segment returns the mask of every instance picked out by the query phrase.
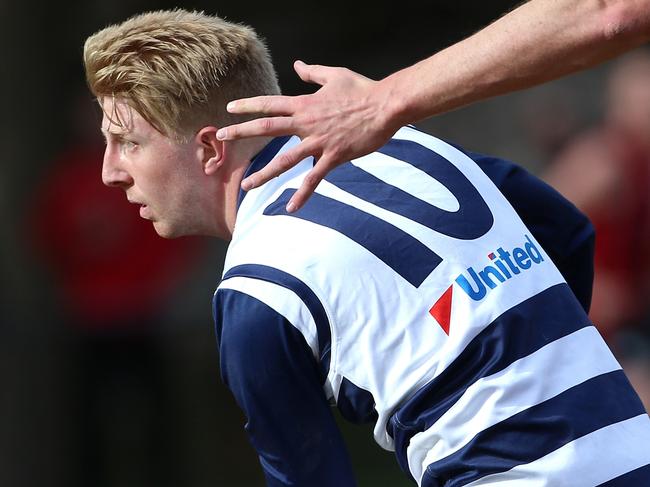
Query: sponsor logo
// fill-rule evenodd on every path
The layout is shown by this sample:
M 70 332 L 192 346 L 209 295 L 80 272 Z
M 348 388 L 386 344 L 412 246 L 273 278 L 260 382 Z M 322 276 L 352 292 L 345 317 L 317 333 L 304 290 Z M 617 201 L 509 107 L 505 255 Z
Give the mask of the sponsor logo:
M 455 279 L 455 283 L 474 301 L 480 301 L 485 298 L 488 292 L 505 282 L 541 263 L 544 259 L 541 253 L 528 235 L 525 235 L 525 241 L 520 247 L 516 247 L 508 251 L 501 247 L 487 255 L 491 262 L 482 269 L 477 271 L 472 267 L 468 268 L 466 274 L 462 273 Z M 453 294 L 453 282 L 431 308 L 429 312 L 440 325 L 445 333 L 449 335 Z
M 455 281 L 470 298 L 476 301 L 482 300 L 490 289 L 494 289 L 501 284 L 525 271 L 531 269 L 533 265 L 539 264 L 545 260 L 528 235 L 525 235 L 526 242 L 520 247 L 516 247 L 508 252 L 501 247 L 488 255 L 493 265 L 488 265 L 478 272 L 472 267 L 467 269 L 468 278 L 464 274 L 460 274 Z

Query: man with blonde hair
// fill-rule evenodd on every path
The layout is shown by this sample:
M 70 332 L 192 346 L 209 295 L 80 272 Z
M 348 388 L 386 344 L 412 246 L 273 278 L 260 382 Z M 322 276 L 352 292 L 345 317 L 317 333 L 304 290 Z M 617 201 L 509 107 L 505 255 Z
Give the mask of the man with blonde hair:
M 102 130 L 107 140 L 102 176 L 106 185 L 122 188 L 162 237 L 205 233 L 231 241 L 221 281 L 213 300 L 222 376 L 248 418 L 247 429 L 270 486 L 349 486 L 355 484 L 348 456 L 328 405 L 336 404 L 345 418 L 355 422 L 374 422 L 374 438 L 381 447 L 394 451 L 402 469 L 420 486 L 497 485 L 644 485 L 650 481 L 650 427 L 647 414 L 617 363 L 584 313 L 590 301 L 592 226 L 578 211 L 550 188 L 510 163 L 468 152 L 405 126 L 379 151 L 342 165 L 325 178 L 303 209 L 289 215 L 284 208 L 314 164 L 309 157 L 278 178 L 246 193 L 240 190 L 241 179 L 301 142 L 297 137 L 224 141 L 217 139 L 217 129 L 230 122 L 223 105 L 231 99 L 279 92 L 267 51 L 251 29 L 204 14 L 177 10 L 144 14 L 98 32 L 86 41 L 84 56 L 88 81 L 103 110 Z
M 215 139 L 216 123 L 222 124 L 233 118 L 224 108 L 228 100 L 249 94 L 279 93 L 276 75 L 266 48 L 250 28 L 200 14 L 177 10 L 169 12 L 155 12 L 135 17 L 122 24 L 104 29 L 86 40 L 84 58 L 89 86 L 100 102 L 104 113 L 103 131 L 107 142 L 103 179 L 108 186 L 125 186 L 143 172 L 144 188 L 138 185 L 127 191 L 128 200 L 140 205 L 140 215 L 151 220 L 160 235 L 168 238 L 190 234 L 213 235 L 228 239 L 234 224 L 234 203 L 238 190 L 221 177 L 212 177 L 226 161 L 248 161 L 264 147 L 269 139 L 257 139 L 235 144 L 223 144 Z M 203 166 L 183 165 L 176 162 L 179 157 L 187 158 L 191 151 L 200 151 Z M 123 160 L 131 166 L 122 170 L 111 160 Z M 150 192 L 145 183 L 155 179 L 156 189 Z M 246 167 L 239 163 L 233 173 L 243 173 Z M 158 150 L 166 156 L 158 157 Z

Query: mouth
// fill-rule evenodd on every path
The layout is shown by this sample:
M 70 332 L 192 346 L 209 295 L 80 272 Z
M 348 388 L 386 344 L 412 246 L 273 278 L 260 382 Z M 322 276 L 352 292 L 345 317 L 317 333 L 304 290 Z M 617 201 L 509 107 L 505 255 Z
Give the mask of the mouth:
M 148 205 L 134 200 L 127 200 L 132 204 L 138 205 L 140 206 L 139 211 L 140 216 L 145 219 L 151 220 L 152 218 L 151 212 L 149 209 Z
M 140 208 L 139 213 L 141 217 L 145 219 L 152 220 L 152 216 L 148 206 L 145 204 L 140 204 Z

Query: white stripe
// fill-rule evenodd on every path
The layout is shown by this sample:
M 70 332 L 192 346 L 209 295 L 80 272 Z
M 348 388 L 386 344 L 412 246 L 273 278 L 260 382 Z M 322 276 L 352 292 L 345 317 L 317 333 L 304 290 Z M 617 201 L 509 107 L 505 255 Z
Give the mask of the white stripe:
M 224 289 L 230 289 L 247 294 L 266 304 L 288 320 L 291 324 L 301 332 L 312 351 L 315 358 L 319 360 L 319 348 L 317 330 L 315 322 L 305 303 L 291 290 L 274 283 L 259 279 L 237 276 L 228 279 L 222 282 L 217 290 Z
M 457 212 L 460 208 L 459 201 L 450 190 L 436 179 L 411 164 L 379 152 L 351 161 L 353 164 L 388 184 L 396 187 L 431 205 L 449 212 Z
M 482 431 L 516 414 L 557 395 L 570 388 L 598 375 L 620 369 L 619 365 L 593 326 L 588 326 L 545 346 L 533 353 L 514 362 L 504 370 L 478 380 L 468 388 L 458 401 L 430 428 L 413 436 L 407 449 L 409 467 L 415 479 L 420 480 L 427 466 L 459 450 Z
M 650 419 L 647 414 L 643 414 L 605 427 L 580 438 L 531 463 L 517 466 L 506 472 L 489 475 L 464 486 L 466 487 L 519 487 L 523 485 L 527 487 L 594 487 L 650 463 Z

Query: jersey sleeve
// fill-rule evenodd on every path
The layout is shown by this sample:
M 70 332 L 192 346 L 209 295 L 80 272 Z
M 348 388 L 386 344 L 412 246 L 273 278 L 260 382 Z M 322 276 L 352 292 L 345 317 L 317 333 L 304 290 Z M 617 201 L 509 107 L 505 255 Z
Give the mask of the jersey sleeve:
M 214 316 L 219 347 L 222 378 L 247 417 L 246 430 L 259 458 L 268 486 L 354 486 L 355 482 L 348 454 L 322 387 L 322 374 L 314 354 L 314 347 L 309 345 L 302 331 L 267 303 L 242 291 L 220 287 L 214 297 Z
M 593 277 L 593 259 L 595 235 L 594 229 L 589 219 L 557 191 L 519 166 L 500 159 L 474 154 L 469 154 L 503 194 L 551 258 L 584 308 L 588 313 L 591 301 Z

